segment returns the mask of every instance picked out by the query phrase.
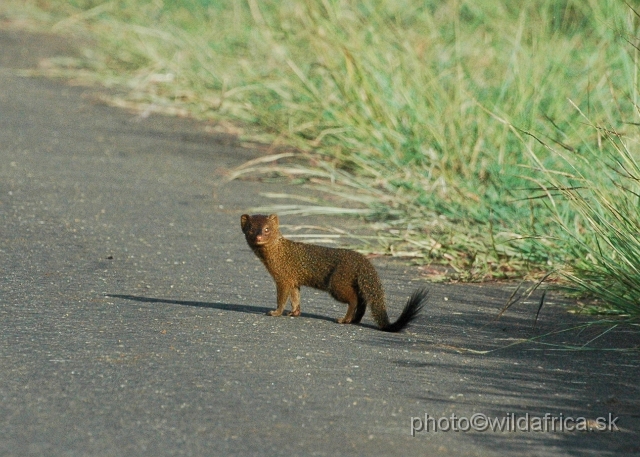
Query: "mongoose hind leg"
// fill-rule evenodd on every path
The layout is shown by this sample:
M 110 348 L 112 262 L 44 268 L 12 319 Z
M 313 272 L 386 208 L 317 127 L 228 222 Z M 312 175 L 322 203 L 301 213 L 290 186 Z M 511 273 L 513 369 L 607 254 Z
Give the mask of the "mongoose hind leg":
M 336 280 L 337 279 L 342 279 L 334 277 L 329 289 L 330 293 L 337 301 L 348 304 L 347 312 L 343 318 L 337 319 L 337 322 L 343 324 L 348 324 L 352 322 L 355 315 L 358 302 L 358 297 L 355 288 L 349 284 L 345 284 L 344 281 Z
M 360 306 L 357 306 L 356 310 L 355 310 L 353 318 L 351 322 L 353 324 L 357 324 L 361 322 L 363 316 L 364 316 L 366 309 L 366 305 L 363 303 L 359 303 Z
M 347 311 L 344 317 L 337 319 L 337 322 L 341 324 L 347 324 L 354 323 L 354 315 L 355 317 L 358 301 L 354 293 L 354 298 L 349 301 Z

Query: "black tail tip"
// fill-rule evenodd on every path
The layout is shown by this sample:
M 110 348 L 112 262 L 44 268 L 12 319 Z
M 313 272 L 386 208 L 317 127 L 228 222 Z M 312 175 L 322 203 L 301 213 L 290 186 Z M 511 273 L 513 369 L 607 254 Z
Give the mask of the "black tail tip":
M 410 322 L 416 318 L 428 300 L 429 290 L 425 287 L 423 287 L 414 291 L 405 306 L 401 314 L 396 322 L 392 323 L 385 327 L 381 328 L 381 330 L 389 332 L 397 332 L 405 328 Z

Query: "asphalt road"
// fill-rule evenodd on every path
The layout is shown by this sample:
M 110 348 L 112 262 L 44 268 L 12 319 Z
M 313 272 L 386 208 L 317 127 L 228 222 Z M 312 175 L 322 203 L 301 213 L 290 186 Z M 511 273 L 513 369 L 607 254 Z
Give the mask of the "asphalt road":
M 348 456 L 605 456 L 640 455 L 640 357 L 638 352 L 566 351 L 554 346 L 525 344 L 483 354 L 467 351 L 501 348 L 518 338 L 537 336 L 585 320 L 565 313 L 554 296 L 547 300 L 535 330 L 532 325 L 538 298 L 513 308 L 498 322 L 493 318 L 512 292 L 509 285 L 433 285 L 430 303 L 415 324 L 401 334 L 386 334 L 375 329 L 367 313 L 362 325 L 346 326 L 333 322 L 346 310 L 325 294 L 303 289 L 301 318 L 269 317 L 264 313 L 275 306 L 275 288 L 266 271 L 246 246 L 239 225 L 239 214 L 263 203 L 260 191 L 302 192 L 295 186 L 232 181 L 213 197 L 213 189 L 225 170 L 261 154 L 242 147 L 233 137 L 215 134 L 206 123 L 151 115 L 146 117 L 95 103 L 94 90 L 43 79 L 20 77 L 14 69 L 34 67 L 40 58 L 74 51 L 63 39 L 0 30 L 0 418 L 0 456 L 170 456 L 177 455 Z M 426 283 L 415 268 L 376 258 L 388 297 L 390 318 L 394 320 L 412 290 Z M 549 418 L 584 418 L 592 428 L 611 413 L 615 431 L 558 431 L 531 431 L 552 425 Z M 519 431 L 445 431 L 449 427 L 466 430 L 474 413 L 513 422 Z M 591 343 L 593 347 L 639 347 L 640 337 L 627 328 L 617 328 Z M 545 337 L 547 343 L 581 345 L 600 334 L 600 328 Z M 302 217 L 282 217 L 286 225 L 306 223 Z M 424 432 L 425 414 L 434 419 Z

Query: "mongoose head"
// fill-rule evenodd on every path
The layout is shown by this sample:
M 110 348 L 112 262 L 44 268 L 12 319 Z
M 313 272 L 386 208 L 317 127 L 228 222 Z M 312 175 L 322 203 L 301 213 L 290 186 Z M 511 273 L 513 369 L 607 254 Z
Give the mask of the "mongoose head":
M 279 220 L 277 214 L 272 214 L 268 216 L 264 215 L 253 215 L 243 214 L 241 217 L 241 226 L 247 242 L 251 246 L 263 246 L 273 242 L 281 237 L 279 230 Z

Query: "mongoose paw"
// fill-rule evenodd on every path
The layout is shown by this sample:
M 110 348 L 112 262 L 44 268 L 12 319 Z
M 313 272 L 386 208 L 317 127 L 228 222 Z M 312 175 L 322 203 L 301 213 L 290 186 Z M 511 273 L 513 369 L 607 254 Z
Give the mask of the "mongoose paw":
M 277 310 L 267 311 L 267 315 L 272 316 L 280 316 L 282 313 L 282 311 Z
M 300 309 L 295 309 L 297 310 L 294 310 L 287 312 L 287 316 L 294 317 L 300 316 L 301 312 Z
M 345 318 L 341 318 L 337 319 L 337 323 L 342 324 L 350 324 L 351 322 L 351 318 L 343 317 Z

